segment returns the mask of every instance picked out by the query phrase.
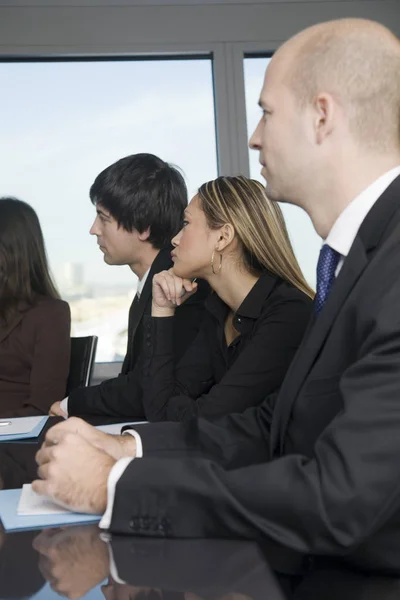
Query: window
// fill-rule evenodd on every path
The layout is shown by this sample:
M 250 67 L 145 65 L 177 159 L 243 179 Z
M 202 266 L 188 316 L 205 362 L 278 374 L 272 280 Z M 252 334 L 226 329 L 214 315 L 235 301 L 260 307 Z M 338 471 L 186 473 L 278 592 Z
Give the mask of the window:
M 309 217 L 301 208 L 287 204 L 281 204 L 294 250 L 301 268 L 309 284 L 314 288 L 316 283 L 316 266 L 321 245 L 321 239 L 316 233 Z M 244 59 L 244 66 L 247 124 L 249 138 L 255 128 L 260 118 L 260 110 L 258 106 L 259 96 L 262 88 L 265 71 L 270 60 L 270 57 L 252 57 Z M 249 150 L 250 176 L 264 182 L 260 174 L 260 166 L 257 152 Z
M 63 297 L 69 301 L 73 318 L 72 335 L 99 335 L 97 361 L 121 360 L 126 351 L 128 309 L 136 288 L 136 279 L 128 267 L 112 267 L 105 264 L 94 237 L 88 234 L 96 212 L 88 196 L 89 189 L 98 173 L 121 157 L 138 152 L 150 152 L 182 168 L 191 196 L 202 182 L 217 177 L 216 141 L 211 57 L 133 60 L 80 60 L 0 62 L 0 70 L 2 130 L 0 151 L 2 168 L 0 195 L 13 195 L 31 204 L 38 213 L 43 229 L 52 272 Z

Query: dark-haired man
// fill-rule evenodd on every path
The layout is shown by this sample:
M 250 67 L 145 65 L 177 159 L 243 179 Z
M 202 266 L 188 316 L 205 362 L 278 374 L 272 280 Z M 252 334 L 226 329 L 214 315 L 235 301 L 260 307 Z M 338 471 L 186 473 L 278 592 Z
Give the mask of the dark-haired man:
M 128 338 L 127 351 L 120 376 L 92 387 L 75 389 L 64 401 L 53 404 L 50 415 L 104 415 L 141 418 L 144 414 L 141 402 L 142 393 L 140 355 L 143 341 L 142 318 L 151 311 L 151 295 L 153 275 L 172 266 L 170 241 L 182 227 L 183 212 L 187 204 L 187 189 L 183 178 L 179 171 L 154 155 L 142 153 L 123 158 L 105 169 L 97 176 L 90 190 L 90 198 L 96 209 L 97 215 L 89 233 L 97 236 L 97 241 L 106 263 L 110 265 L 128 265 L 139 280 L 136 294 L 129 312 Z M 208 290 L 205 283 L 201 282 L 195 294 L 176 311 L 174 339 L 176 359 L 179 359 L 198 331 L 203 311 L 203 303 Z

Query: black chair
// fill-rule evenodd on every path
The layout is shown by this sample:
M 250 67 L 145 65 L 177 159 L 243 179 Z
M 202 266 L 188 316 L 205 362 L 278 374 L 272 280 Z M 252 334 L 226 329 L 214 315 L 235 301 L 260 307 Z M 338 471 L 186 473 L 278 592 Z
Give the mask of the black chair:
M 89 336 L 85 337 L 75 337 L 71 338 L 71 345 L 70 368 L 67 384 L 66 395 L 67 395 L 73 390 L 80 387 L 86 387 L 90 385 L 94 364 L 96 353 L 98 338 L 97 336 Z

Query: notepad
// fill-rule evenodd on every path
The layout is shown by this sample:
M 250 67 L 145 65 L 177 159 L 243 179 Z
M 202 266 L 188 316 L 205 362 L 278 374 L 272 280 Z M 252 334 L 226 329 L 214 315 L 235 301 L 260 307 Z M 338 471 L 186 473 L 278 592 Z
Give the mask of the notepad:
M 37 515 L 64 514 L 70 514 L 71 511 L 57 504 L 47 497 L 40 495 L 33 491 L 31 484 L 24 484 L 21 493 L 17 509 L 17 515 L 26 515 L 30 516 Z
M 95 428 L 105 433 L 113 435 L 120 435 L 122 427 L 124 427 L 128 425 L 135 425 L 149 423 L 146 421 L 137 421 L 135 422 L 130 421 L 126 422 L 120 423 L 115 424 L 103 425 L 98 426 Z
M 24 417 L 4 419 L 0 419 L 0 442 L 26 439 L 38 437 L 40 434 L 48 419 L 48 416 L 36 416 L 32 417 Z M 10 423 L 6 425 L 1 425 L 1 423 Z
M 39 495 L 32 491 L 31 484 L 25 484 L 22 489 L 6 490 L 0 491 L 0 518 L 6 531 L 10 531 L 42 528 L 52 526 L 60 526 L 70 524 L 99 522 L 102 516 L 80 513 L 76 513 L 62 507 L 53 502 L 48 498 Z

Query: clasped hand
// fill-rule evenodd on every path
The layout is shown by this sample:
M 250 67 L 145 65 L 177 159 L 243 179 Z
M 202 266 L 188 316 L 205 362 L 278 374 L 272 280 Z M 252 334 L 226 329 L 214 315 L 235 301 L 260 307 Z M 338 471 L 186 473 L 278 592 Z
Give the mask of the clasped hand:
M 79 418 L 73 417 L 64 422 L 56 425 L 47 431 L 44 443 L 36 455 L 39 479 L 32 482 L 32 489 L 37 493 L 47 496 L 59 504 L 75 511 L 98 514 L 103 514 L 106 508 L 107 500 L 107 482 L 109 474 L 116 461 L 125 456 L 136 456 L 136 446 L 134 438 L 130 436 L 119 436 L 109 435 L 99 431 Z

